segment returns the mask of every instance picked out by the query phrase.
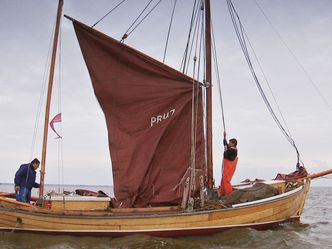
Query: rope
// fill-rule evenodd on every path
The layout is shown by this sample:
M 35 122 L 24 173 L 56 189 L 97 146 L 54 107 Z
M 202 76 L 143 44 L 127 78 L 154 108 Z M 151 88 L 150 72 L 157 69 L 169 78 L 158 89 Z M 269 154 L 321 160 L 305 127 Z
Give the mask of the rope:
M 123 41 L 128 36 L 127 33 L 137 21 L 144 12 L 146 10 L 153 0 L 150 0 L 149 2 L 144 8 L 138 16 L 130 26 L 125 33 L 122 38 Z
M 227 4 L 229 9 L 229 11 L 233 24 L 235 30 L 241 47 L 247 62 L 250 70 L 254 78 L 257 87 L 269 111 L 274 120 L 288 141 L 294 148 L 296 152 L 297 156 L 297 162 L 296 166 L 299 167 L 301 162 L 303 166 L 303 162 L 300 159 L 300 155 L 297 147 L 294 140 L 293 139 L 287 132 L 283 126 L 274 112 L 272 107 L 269 102 L 261 86 L 259 81 L 252 64 L 246 44 L 244 32 L 244 27 L 243 27 L 240 19 L 231 1 L 232 0 L 227 0 Z
M 41 115 L 43 105 L 43 101 L 47 84 L 47 80 L 46 79 L 48 75 L 50 66 L 50 57 L 52 49 L 52 45 L 55 28 L 54 27 L 51 35 L 50 39 L 48 51 L 47 58 L 45 65 L 41 89 L 38 103 L 33 135 L 30 153 L 30 161 L 32 160 L 34 152 L 34 150 L 38 128 L 38 126 Z M 62 48 L 61 43 L 61 28 L 60 26 L 59 41 L 59 47 L 58 53 L 59 73 L 59 105 L 58 107 L 61 113 L 61 72 L 61 52 L 59 52 Z M 60 168 L 59 163 L 60 161 L 63 169 L 63 164 L 62 153 L 63 149 L 62 146 L 62 142 L 59 141 L 58 150 L 58 168 Z M 30 167 L 29 167 L 27 172 L 26 183 L 29 173 Z M 61 131 L 60 135 L 63 132 Z M 54 26 L 55 27 L 55 23 Z
M 195 79 L 193 79 L 192 86 L 192 107 L 192 113 L 191 132 L 191 167 L 190 188 L 189 187 L 190 191 L 189 191 L 191 194 L 194 189 L 195 191 L 195 173 L 196 153 L 196 142 L 195 123 L 195 87 L 196 83 Z M 194 66 L 193 70 L 195 71 L 196 65 L 196 60 L 194 60 Z
M 50 65 L 50 58 L 52 47 L 53 38 L 55 30 L 53 28 L 50 38 L 47 57 L 45 65 L 44 70 L 41 87 L 37 108 L 33 133 L 30 151 L 29 159 L 31 159 L 30 161 L 32 160 L 34 153 L 35 145 L 39 122 L 41 115 L 42 107 L 43 100 L 45 95 L 45 91 L 47 84 L 47 80 L 46 80 L 48 72 Z
M 196 147 L 197 137 L 198 117 L 199 111 L 200 92 L 201 90 L 199 81 L 200 75 L 200 71 L 201 61 L 205 62 L 205 60 L 201 60 L 204 43 L 204 13 L 205 12 L 201 11 L 201 15 L 198 15 L 199 8 L 195 0 L 195 5 L 193 9 L 192 18 L 185 52 L 182 63 L 184 72 L 188 70 L 188 66 L 186 62 L 193 52 L 193 62 L 194 62 L 192 70 L 193 79 L 192 84 L 192 96 L 191 107 L 192 111 L 191 116 L 191 162 L 186 171 L 190 170 L 190 178 L 189 191 L 191 196 L 196 189 Z M 206 149 L 205 151 L 205 159 L 206 157 Z M 205 10 L 202 7 L 201 10 Z M 202 98 L 203 104 L 204 102 Z M 204 172 L 206 173 L 206 169 Z
M 190 193 L 196 190 L 196 151 L 197 131 L 199 100 L 199 80 L 200 66 L 200 62 L 203 40 L 203 26 L 201 26 L 201 32 L 194 32 L 196 37 L 193 42 L 195 42 L 195 54 L 193 58 L 194 62 L 193 71 L 193 75 L 192 98 L 192 122 L 191 135 L 192 139 L 191 146 L 191 170 Z M 201 15 L 201 19 L 196 22 L 195 29 L 199 26 L 199 22 L 203 24 L 202 19 L 203 21 L 203 15 Z M 198 56 L 198 62 L 196 61 Z
M 112 9 L 107 13 L 93 25 L 90 27 L 93 28 L 101 21 L 106 17 L 117 8 L 124 2 L 127 0 L 123 0 L 119 3 Z
M 58 191 L 60 194 L 60 187 L 62 184 L 62 188 L 64 191 L 64 177 L 63 156 L 63 145 L 62 126 L 62 122 L 60 122 L 59 125 L 60 132 L 61 136 L 61 138 L 57 139 L 58 141 Z M 62 69 L 62 42 L 62 28 L 60 24 L 59 37 L 58 62 L 58 76 L 59 80 L 58 89 L 58 112 L 56 113 L 61 113 L 61 117 L 62 115 L 62 92 L 61 88 L 62 84 L 62 73 L 61 75 Z M 61 180 L 60 178 L 61 175 Z
M 165 59 L 168 45 L 170 33 L 172 25 L 174 14 L 177 1 L 178 0 L 175 0 L 174 3 L 172 12 L 169 26 L 168 31 L 166 42 L 164 53 L 163 59 L 163 63 L 165 63 Z
M 196 19 L 197 11 L 197 0 L 195 0 L 193 8 L 192 13 L 190 24 L 188 35 L 186 46 L 182 61 L 181 63 L 180 70 L 181 71 L 184 73 L 185 73 L 186 63 L 187 65 L 188 54 L 189 44 L 191 39 L 192 29 L 194 25 L 194 20 Z
M 122 37 L 121 42 L 125 42 L 123 41 L 143 22 L 156 7 L 160 4 L 162 0 L 159 0 L 151 10 L 143 17 L 141 21 L 139 21 L 133 28 L 133 26 L 138 20 L 148 7 L 151 3 L 154 0 L 150 0 L 149 2 L 139 15 L 127 30 L 123 36 Z M 129 31 L 132 27 L 132 29 L 129 33 Z
M 202 87 L 202 102 L 203 110 L 203 115 L 204 135 L 204 155 L 205 175 L 205 179 L 207 179 L 208 178 L 207 173 L 208 169 L 207 168 L 207 156 L 208 158 L 207 151 L 207 132 L 206 134 L 207 128 L 207 122 L 206 107 L 206 88 L 204 87 Z
M 268 87 L 273 99 L 275 104 L 276 104 L 278 111 L 289 134 L 290 134 L 290 131 L 286 121 L 281 111 L 281 109 L 278 103 L 270 85 L 267 78 L 266 74 L 265 74 L 263 69 L 254 50 L 252 45 L 246 33 L 244 33 L 251 49 L 255 57 L 257 63 L 259 67 L 265 81 Z
M 320 96 L 323 100 L 323 101 L 330 110 L 332 111 L 332 108 L 327 99 L 319 89 L 317 85 L 315 83 L 312 78 L 303 65 L 302 65 L 297 57 L 293 51 L 292 51 L 276 28 L 269 19 L 264 11 L 261 7 L 256 0 L 254 0 L 254 1 L 260 10 L 267 21 L 273 29 L 277 35 L 280 40 L 292 56 L 293 58 L 304 73 L 316 91 Z
M 226 132 L 226 128 L 225 115 L 223 101 L 221 88 L 221 84 L 218 59 L 216 48 L 214 32 L 213 25 L 213 21 L 211 20 L 212 45 L 212 49 L 213 53 L 212 53 L 215 66 L 215 71 L 216 79 L 218 87 L 218 91 L 220 102 L 220 106 L 221 110 L 223 127 L 223 131 Z M 224 160 L 222 160 L 221 171 L 221 177 L 223 180 L 224 176 L 223 174 L 224 170 Z
M 216 49 L 215 39 L 212 19 L 211 21 L 212 39 L 212 44 L 213 56 L 215 67 L 215 71 L 218 88 L 218 92 L 220 101 L 220 105 L 222 114 L 222 120 L 224 132 L 225 130 L 226 132 L 225 116 L 223 101 L 221 87 L 221 83 L 219 70 L 219 66 L 217 54 Z
M 194 31 L 192 37 L 193 37 L 191 43 L 189 51 L 189 54 L 187 54 L 188 60 L 188 62 L 184 70 L 185 74 L 187 74 L 189 67 L 189 57 L 190 59 L 193 51 L 194 44 L 196 43 L 195 48 L 197 46 L 198 38 L 200 33 L 203 34 L 203 30 L 204 30 L 203 26 L 204 24 L 202 20 L 203 20 L 203 10 L 205 10 L 201 7 L 200 9 L 198 7 L 194 23 Z M 202 24 L 201 29 L 199 29 L 199 25 Z M 201 15 L 199 15 L 199 10 L 202 10 L 201 11 Z M 197 38 L 194 38 L 195 37 Z

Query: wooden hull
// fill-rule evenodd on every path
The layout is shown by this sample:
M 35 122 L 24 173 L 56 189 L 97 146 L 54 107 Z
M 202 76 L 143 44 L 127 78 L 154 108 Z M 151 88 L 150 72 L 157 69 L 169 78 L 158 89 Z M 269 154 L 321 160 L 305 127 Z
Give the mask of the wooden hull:
M 85 211 L 56 211 L 49 209 L 25 205 L 21 205 L 15 201 L 0 197 L 0 230 L 55 234 L 96 235 L 102 235 L 119 236 L 135 234 L 145 234 L 157 236 L 172 236 L 195 235 L 209 234 L 224 231 L 231 228 L 248 227 L 259 229 L 265 229 L 290 220 L 298 220 L 303 211 L 304 204 L 310 185 L 310 181 L 306 181 L 305 185 L 289 192 L 272 197 L 257 201 L 234 205 L 230 208 L 204 211 L 185 212 L 178 210 L 171 210 L 160 212 L 149 212 L 148 209 L 143 212 L 133 210 L 126 212 L 125 210 L 98 211 L 91 212 Z

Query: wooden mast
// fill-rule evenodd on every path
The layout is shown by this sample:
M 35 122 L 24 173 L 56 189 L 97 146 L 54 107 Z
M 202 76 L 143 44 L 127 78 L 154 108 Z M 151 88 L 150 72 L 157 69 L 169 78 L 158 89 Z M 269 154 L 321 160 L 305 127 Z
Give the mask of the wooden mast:
M 63 0 L 59 0 L 57 13 L 55 30 L 53 42 L 53 47 L 51 61 L 49 77 L 48 88 L 46 103 L 45 117 L 44 126 L 43 142 L 42 151 L 41 167 L 40 174 L 40 182 L 39 198 L 40 200 L 43 196 L 44 192 L 44 180 L 45 172 L 46 152 L 47 148 L 48 128 L 49 122 L 50 108 L 52 91 L 54 75 L 56 56 L 58 41 L 60 23 L 62 11 L 63 4 Z
M 208 189 L 213 189 L 213 169 L 212 146 L 212 86 L 211 53 L 211 21 L 210 4 L 210 0 L 205 0 L 205 30 L 206 62 L 206 84 L 208 85 L 206 94 L 207 128 L 207 174 L 208 180 L 207 178 Z

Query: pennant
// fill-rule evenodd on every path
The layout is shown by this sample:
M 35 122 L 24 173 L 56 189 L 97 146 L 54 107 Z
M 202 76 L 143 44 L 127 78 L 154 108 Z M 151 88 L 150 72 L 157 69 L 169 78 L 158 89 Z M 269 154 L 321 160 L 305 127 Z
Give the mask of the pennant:
M 55 129 L 54 127 L 54 123 L 57 123 L 62 121 L 61 117 L 61 113 L 60 113 L 55 116 L 54 117 L 51 121 L 50 124 L 51 129 L 56 133 L 58 137 L 55 139 L 59 138 L 62 138 Z

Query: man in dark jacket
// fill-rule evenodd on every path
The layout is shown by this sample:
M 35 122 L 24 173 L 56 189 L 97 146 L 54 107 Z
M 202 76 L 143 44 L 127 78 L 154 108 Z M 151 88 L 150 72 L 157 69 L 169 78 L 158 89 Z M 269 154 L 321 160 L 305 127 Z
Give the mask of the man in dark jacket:
M 224 132 L 224 141 L 223 139 L 224 147 L 224 154 L 223 165 L 222 178 L 220 186 L 220 195 L 223 196 L 230 194 L 233 190 L 231 183 L 231 180 L 235 171 L 237 164 L 238 159 L 237 154 L 238 154 L 237 147 L 237 140 L 234 138 L 230 139 L 228 144 L 227 141 L 226 136 L 226 132 Z
M 30 162 L 32 163 L 26 164 L 22 164 L 15 174 L 15 178 L 14 180 L 15 184 L 16 200 L 18 201 L 30 203 L 31 194 L 31 190 L 33 187 L 38 188 L 39 188 L 39 184 L 35 182 L 36 178 L 36 170 L 39 166 L 40 165 L 40 161 L 36 158 L 35 159 Z

